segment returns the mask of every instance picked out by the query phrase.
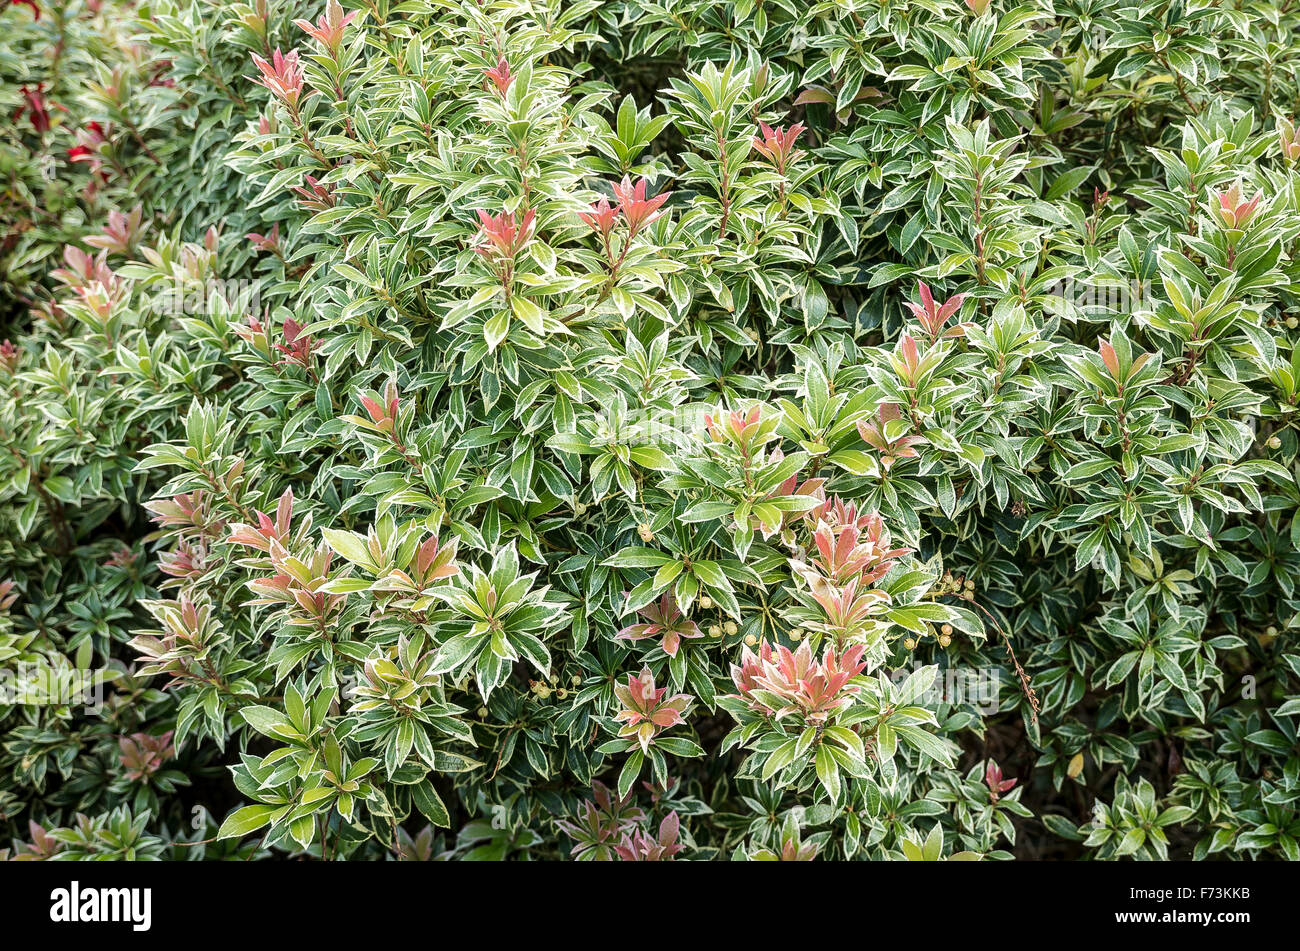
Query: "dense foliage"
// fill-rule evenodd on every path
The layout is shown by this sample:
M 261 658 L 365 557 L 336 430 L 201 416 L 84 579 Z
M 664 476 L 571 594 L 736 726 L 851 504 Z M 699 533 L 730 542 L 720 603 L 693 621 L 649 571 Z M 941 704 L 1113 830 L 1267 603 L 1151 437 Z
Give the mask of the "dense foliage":
M 0 834 L 10 858 L 812 858 L 1300 858 L 1300 465 L 1297 252 L 1300 247 L 1300 10 L 1266 0 L 346 0 L 71 0 L 0 5 L 0 666 Z

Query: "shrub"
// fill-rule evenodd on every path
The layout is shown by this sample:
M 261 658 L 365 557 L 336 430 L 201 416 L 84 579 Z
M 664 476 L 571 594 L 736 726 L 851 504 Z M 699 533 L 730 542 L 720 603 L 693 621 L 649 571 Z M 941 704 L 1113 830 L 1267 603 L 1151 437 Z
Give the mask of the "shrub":
M 4 110 L 0 453 L 0 816 L 12 857 L 771 859 L 1089 857 L 1300 858 L 1300 704 L 1296 254 L 1300 225 L 1294 11 L 1258 4 L 907 0 L 903 3 L 377 0 L 282 3 L 83 2 L 6 4 L 0 54 Z

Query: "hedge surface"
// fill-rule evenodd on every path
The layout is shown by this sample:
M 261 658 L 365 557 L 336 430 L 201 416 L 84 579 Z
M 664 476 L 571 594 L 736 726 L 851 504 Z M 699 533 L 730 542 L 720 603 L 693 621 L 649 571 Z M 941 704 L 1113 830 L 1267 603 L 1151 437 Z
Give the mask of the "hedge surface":
M 1300 9 L 1263 0 L 855 0 L 441 0 L 224 3 L 208 0 L 29 0 L 0 6 L 0 838 L 8 858 L 639 859 L 1300 858 L 1300 517 L 1296 257 L 1300 234 Z

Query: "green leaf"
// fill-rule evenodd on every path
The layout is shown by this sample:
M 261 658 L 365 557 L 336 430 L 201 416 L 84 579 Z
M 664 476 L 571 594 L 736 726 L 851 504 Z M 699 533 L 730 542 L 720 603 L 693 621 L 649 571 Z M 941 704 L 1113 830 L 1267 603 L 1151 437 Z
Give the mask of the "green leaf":
M 372 563 L 366 540 L 363 536 L 351 532 L 326 528 L 321 531 L 326 542 L 336 553 L 349 562 L 371 569 L 374 567 Z
M 430 780 L 426 779 L 408 787 L 411 791 L 413 804 L 435 827 L 446 828 L 450 827 L 450 816 L 446 807 Z
M 218 839 L 243 837 L 267 824 L 276 814 L 284 811 L 283 807 L 268 805 L 249 805 L 236 810 L 222 824 L 217 835 Z
M 266 706 L 255 705 L 242 708 L 240 714 L 244 720 L 258 732 L 266 736 L 282 738 L 286 735 L 292 735 L 296 733 L 285 714 L 273 708 Z

